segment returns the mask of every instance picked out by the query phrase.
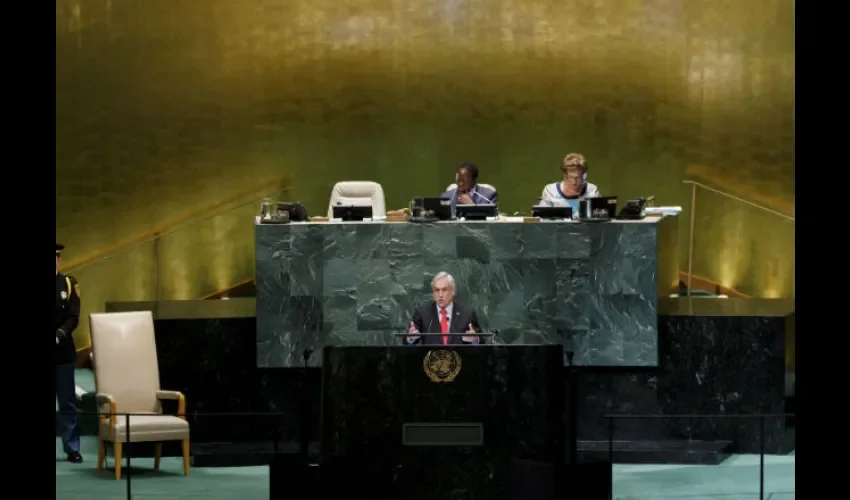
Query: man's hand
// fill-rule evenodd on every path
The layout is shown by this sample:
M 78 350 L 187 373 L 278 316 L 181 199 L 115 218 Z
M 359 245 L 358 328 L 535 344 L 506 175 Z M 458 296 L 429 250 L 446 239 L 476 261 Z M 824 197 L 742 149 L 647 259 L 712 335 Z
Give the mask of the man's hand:
M 470 323 L 467 330 L 466 335 L 462 336 L 462 341 L 470 343 L 478 343 L 479 339 L 471 323 Z
M 465 193 L 460 193 L 457 198 L 457 203 L 460 204 L 471 205 L 475 204 L 470 194 L 463 192 Z
M 66 336 L 65 332 L 62 330 L 60 329 L 56 331 L 56 344 L 60 344 L 60 340 L 64 339 Z
M 414 342 L 420 338 L 419 333 L 420 333 L 415 324 L 411 321 L 409 326 L 408 333 L 409 334 L 407 338 L 408 342 Z

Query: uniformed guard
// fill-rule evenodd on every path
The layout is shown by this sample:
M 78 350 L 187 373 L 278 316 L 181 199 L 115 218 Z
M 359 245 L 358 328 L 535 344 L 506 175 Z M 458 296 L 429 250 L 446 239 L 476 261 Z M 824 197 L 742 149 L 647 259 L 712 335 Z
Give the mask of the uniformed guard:
M 79 463 L 83 461 L 80 451 L 80 443 L 77 416 L 75 373 L 76 351 L 72 335 L 78 324 L 80 312 L 80 292 L 78 282 L 71 276 L 67 276 L 59 272 L 61 252 L 64 248 L 63 244 L 56 243 L 56 344 L 55 348 L 56 380 L 56 395 L 60 411 L 59 420 L 60 433 L 67 460 L 73 463 Z

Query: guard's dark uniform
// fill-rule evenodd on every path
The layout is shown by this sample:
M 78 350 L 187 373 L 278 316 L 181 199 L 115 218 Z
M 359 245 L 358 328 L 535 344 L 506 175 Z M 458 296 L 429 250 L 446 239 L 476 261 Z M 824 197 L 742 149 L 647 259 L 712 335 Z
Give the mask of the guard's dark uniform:
M 56 314 L 55 318 L 56 330 L 55 358 L 56 372 L 56 393 L 60 414 L 58 418 L 61 436 L 64 450 L 68 456 L 68 460 L 74 462 L 81 462 L 78 427 L 77 423 L 76 390 L 74 374 L 76 355 L 76 351 L 72 335 L 79 322 L 80 310 L 79 286 L 74 278 L 58 272 L 58 261 L 63 245 L 57 243 L 56 248 L 57 263 L 56 284 Z

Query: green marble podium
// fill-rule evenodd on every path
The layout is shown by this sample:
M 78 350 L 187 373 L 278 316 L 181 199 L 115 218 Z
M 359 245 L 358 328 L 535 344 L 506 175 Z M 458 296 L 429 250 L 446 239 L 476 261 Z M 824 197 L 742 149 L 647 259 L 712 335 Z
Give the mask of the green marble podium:
M 328 347 L 324 348 L 321 416 L 321 463 L 356 472 L 350 475 L 370 487 L 380 486 L 387 497 L 420 500 L 456 498 L 506 498 L 512 461 L 525 460 L 547 463 L 563 463 L 565 449 L 563 353 L 561 345 L 510 346 L 504 345 L 451 347 L 442 349 L 416 346 L 362 346 Z
M 328 345 L 390 345 L 398 342 L 391 334 L 406 331 L 413 311 L 430 299 L 430 280 L 440 271 L 452 273 L 457 283 L 457 301 L 475 309 L 483 329 L 500 332 L 497 344 L 560 344 L 575 352 L 575 363 L 584 366 L 650 367 L 658 365 L 657 297 L 664 297 L 678 284 L 677 217 L 649 217 L 639 221 L 613 221 L 608 223 L 558 222 L 441 222 L 430 224 L 379 222 L 256 224 L 257 366 L 261 368 L 301 367 L 303 350 L 317 351 Z M 320 355 L 308 360 L 313 367 L 321 364 Z

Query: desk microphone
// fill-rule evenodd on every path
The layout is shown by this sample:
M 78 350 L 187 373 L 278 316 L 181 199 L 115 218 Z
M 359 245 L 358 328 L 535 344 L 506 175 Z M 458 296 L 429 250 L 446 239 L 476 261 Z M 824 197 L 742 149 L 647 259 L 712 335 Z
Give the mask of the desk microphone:
M 476 194 L 478 196 L 486 202 L 486 204 L 492 205 L 494 204 L 493 202 L 482 195 L 480 195 L 476 190 L 475 192 L 474 190 L 469 192 L 473 194 L 473 198 Z
M 497 338 L 500 334 L 500 330 L 496 329 L 491 329 L 490 332 L 492 334 L 490 343 L 491 341 L 492 345 L 497 343 Z

